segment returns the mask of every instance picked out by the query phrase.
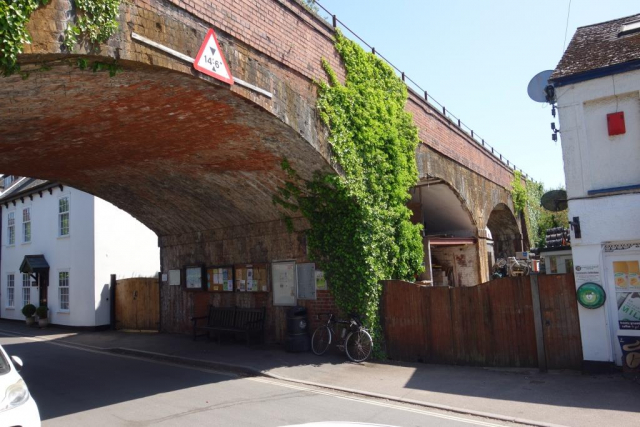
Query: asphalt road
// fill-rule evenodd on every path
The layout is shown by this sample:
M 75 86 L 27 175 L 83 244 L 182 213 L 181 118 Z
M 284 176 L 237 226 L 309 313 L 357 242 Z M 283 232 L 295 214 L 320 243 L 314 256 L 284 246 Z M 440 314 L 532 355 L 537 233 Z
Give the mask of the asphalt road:
M 240 378 L 230 374 L 105 353 L 31 338 L 0 336 L 0 342 L 8 353 L 22 358 L 24 367 L 21 373 L 38 405 L 44 426 L 186 426 L 280 426 L 325 421 L 342 421 L 403 426 L 488 426 L 505 425 L 498 422 L 341 393 L 264 378 Z

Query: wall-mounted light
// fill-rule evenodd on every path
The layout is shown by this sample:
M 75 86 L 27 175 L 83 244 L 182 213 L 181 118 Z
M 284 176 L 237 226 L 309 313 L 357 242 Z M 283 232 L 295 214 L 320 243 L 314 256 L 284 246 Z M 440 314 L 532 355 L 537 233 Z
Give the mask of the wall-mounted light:
M 581 232 L 580 221 L 579 217 L 573 217 L 573 221 L 569 221 L 569 223 L 574 232 L 575 238 L 581 238 Z
M 558 129 L 556 129 L 555 122 L 551 122 L 551 128 L 553 132 L 552 136 L 552 140 L 555 142 L 557 142 L 557 133 L 560 133 L 560 130 Z

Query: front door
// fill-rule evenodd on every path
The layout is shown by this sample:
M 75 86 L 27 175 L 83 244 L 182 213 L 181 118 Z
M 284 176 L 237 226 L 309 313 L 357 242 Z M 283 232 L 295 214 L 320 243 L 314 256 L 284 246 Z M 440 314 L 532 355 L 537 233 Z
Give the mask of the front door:
M 606 288 L 612 336 L 616 364 L 621 365 L 623 356 L 622 346 L 628 347 L 636 342 L 640 348 L 640 251 L 622 251 L 615 254 L 609 254 L 605 256 L 605 263 L 607 287 Z
M 37 275 L 39 292 L 39 305 L 47 306 L 48 288 L 48 275 L 38 273 Z

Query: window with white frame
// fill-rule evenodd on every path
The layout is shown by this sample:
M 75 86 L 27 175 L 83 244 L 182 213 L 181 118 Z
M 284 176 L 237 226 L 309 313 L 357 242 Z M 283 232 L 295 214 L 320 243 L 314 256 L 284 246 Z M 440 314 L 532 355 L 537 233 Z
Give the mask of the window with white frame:
M 23 238 L 23 243 L 27 243 L 31 242 L 31 227 L 30 208 L 24 208 L 23 211 L 23 220 L 22 224 Z
M 22 304 L 23 308 L 26 305 L 31 303 L 31 278 L 29 274 L 23 273 L 22 278 Z
M 5 190 L 16 180 L 16 176 L 12 175 L 5 175 L 3 179 L 4 188 Z
M 14 213 L 13 211 L 8 213 L 7 227 L 7 245 L 11 245 L 15 244 L 15 211 Z
M 68 311 L 70 306 L 69 291 L 69 271 L 60 271 L 59 274 L 59 279 L 58 283 L 59 289 L 59 301 L 60 307 L 59 305 L 61 311 Z
M 7 277 L 7 299 L 6 304 L 8 308 L 13 308 L 15 304 L 14 298 L 15 294 L 14 295 L 15 287 L 15 275 L 13 274 L 8 274 Z
M 69 235 L 69 197 L 63 197 L 59 199 L 59 214 L 58 223 L 59 227 L 58 232 L 59 230 L 59 236 L 65 236 Z

